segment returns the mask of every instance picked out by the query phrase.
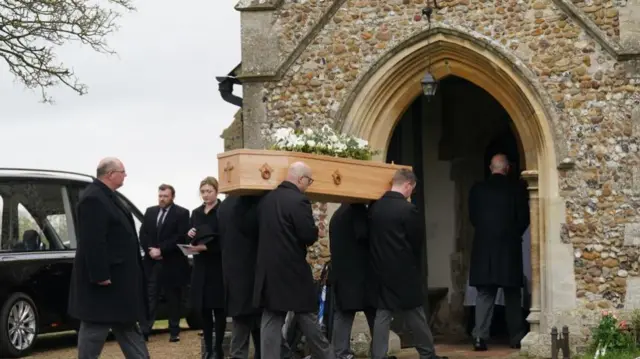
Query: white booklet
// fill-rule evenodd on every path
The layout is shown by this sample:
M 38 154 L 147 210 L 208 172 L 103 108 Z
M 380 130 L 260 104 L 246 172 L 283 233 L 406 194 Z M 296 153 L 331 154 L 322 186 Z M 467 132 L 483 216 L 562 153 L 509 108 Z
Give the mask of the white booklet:
M 177 245 L 181 251 L 185 256 L 193 255 L 197 255 L 199 252 L 191 250 L 190 247 L 190 245 L 184 244 L 177 244 Z

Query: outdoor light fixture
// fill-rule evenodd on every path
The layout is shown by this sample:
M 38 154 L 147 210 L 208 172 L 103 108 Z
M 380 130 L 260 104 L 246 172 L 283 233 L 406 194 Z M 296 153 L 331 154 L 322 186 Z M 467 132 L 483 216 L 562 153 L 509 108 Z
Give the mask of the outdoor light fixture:
M 437 90 L 438 84 L 437 80 L 434 77 L 430 72 L 427 72 L 424 76 L 421 82 L 423 93 L 427 98 L 428 99 L 429 99 L 434 96 L 435 96 Z
M 429 57 L 428 62 L 428 70 L 421 81 L 423 93 L 427 98 L 428 101 L 435 95 L 437 90 L 438 84 L 437 79 L 430 73 L 431 62 Z M 422 14 L 428 22 L 430 31 L 431 25 L 431 17 L 433 13 L 433 9 L 431 6 L 427 6 L 422 10 Z M 433 0 L 435 10 L 436 9 L 441 9 L 438 5 L 436 0 Z

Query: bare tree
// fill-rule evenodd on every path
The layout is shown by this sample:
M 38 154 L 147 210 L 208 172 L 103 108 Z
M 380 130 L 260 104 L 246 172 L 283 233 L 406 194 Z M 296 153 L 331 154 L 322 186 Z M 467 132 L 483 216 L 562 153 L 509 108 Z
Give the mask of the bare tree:
M 18 81 L 22 82 L 28 88 L 41 90 L 43 102 L 51 102 L 52 98 L 48 96 L 47 89 L 62 84 L 82 95 L 87 92 L 87 86 L 79 81 L 73 70 L 57 59 L 55 50 L 64 44 L 78 41 L 100 53 L 111 54 L 116 53 L 107 46 L 106 37 L 118 29 L 116 20 L 120 17 L 123 11 L 134 11 L 132 0 L 0 0 L 0 59 L 4 60 Z

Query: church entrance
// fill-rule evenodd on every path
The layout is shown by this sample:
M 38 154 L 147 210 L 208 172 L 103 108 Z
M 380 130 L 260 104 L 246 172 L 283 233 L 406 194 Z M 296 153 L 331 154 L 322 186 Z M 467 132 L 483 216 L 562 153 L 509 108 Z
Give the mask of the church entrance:
M 420 95 L 414 100 L 393 129 L 386 154 L 386 161 L 413 166 L 419 180 L 415 193 L 411 200 L 424 215 L 423 224 L 426 249 L 423 255 L 423 265 L 425 294 L 425 307 L 432 330 L 440 343 L 463 342 L 470 346 L 469 337 L 474 324 L 475 288 L 468 287 L 469 262 L 472 245 L 473 230 L 468 217 L 468 194 L 473 184 L 490 176 L 489 163 L 492 156 L 498 153 L 506 154 L 511 164 L 511 179 L 527 186 L 520 178 L 520 172 L 526 168 L 523 147 L 510 116 L 500 103 L 482 88 L 460 77 L 451 75 L 440 80 L 437 94 L 430 99 Z M 508 343 L 504 313 L 504 299 L 499 292 L 494 313 L 492 333 L 495 342 Z M 530 284 L 531 274 L 529 230 L 523 237 L 523 274 Z M 412 346 L 410 334 L 399 317 L 392 325 L 394 331 L 399 334 L 403 347 Z M 523 289 L 523 319 L 527 316 L 530 305 L 530 285 Z

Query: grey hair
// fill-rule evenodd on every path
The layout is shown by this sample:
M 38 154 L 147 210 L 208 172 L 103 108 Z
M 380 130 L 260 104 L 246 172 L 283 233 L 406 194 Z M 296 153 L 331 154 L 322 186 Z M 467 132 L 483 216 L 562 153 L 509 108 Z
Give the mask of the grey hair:
M 294 162 L 296 163 L 292 163 L 289 167 L 288 172 L 289 177 L 294 177 L 296 178 L 309 175 L 310 169 L 304 162 Z
M 116 158 L 112 157 L 109 157 L 102 159 L 98 165 L 96 172 L 96 177 L 99 178 L 103 177 L 109 173 L 110 172 L 115 170 L 119 167 L 120 161 Z

